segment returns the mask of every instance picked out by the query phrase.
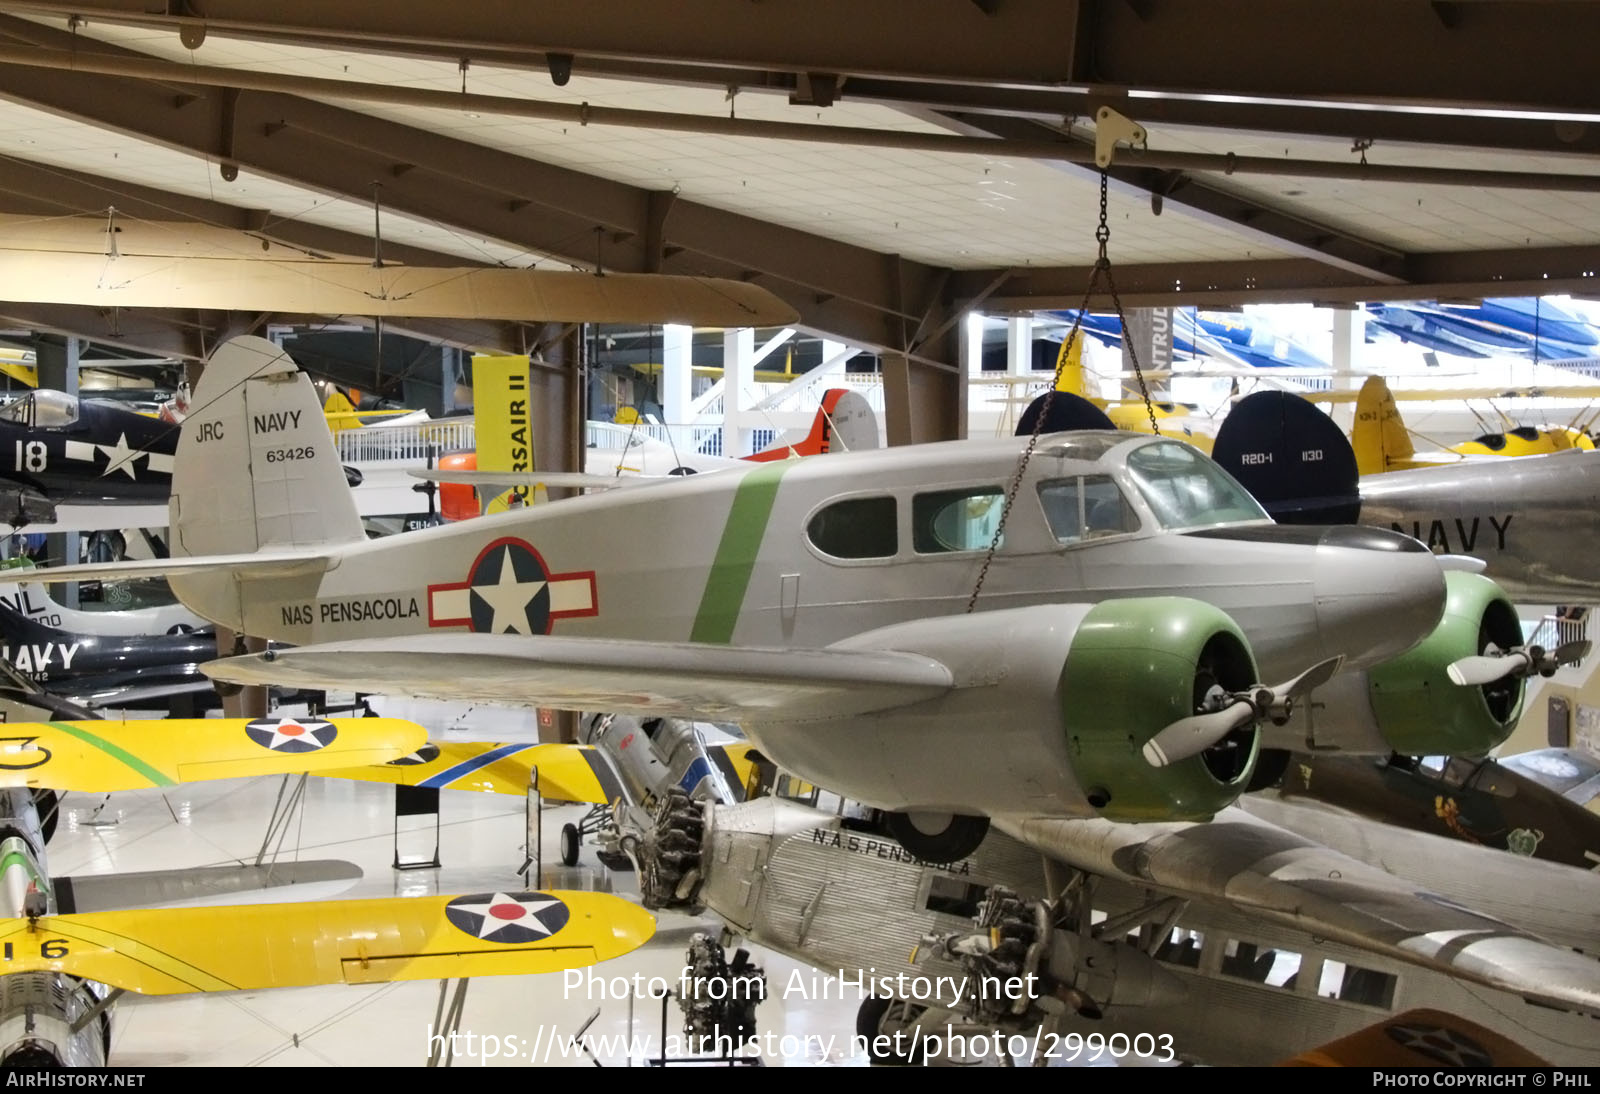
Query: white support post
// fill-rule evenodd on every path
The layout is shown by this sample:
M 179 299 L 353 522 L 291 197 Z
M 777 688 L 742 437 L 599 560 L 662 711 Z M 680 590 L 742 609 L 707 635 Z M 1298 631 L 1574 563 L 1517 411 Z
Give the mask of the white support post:
M 691 420 L 692 380 L 692 343 L 693 329 L 689 325 L 664 325 L 662 340 L 663 362 L 659 391 L 663 415 L 666 423 L 672 427 L 680 427 Z
M 743 405 L 753 386 L 755 351 L 753 327 L 725 330 L 723 356 L 724 402 L 722 455 L 728 458 L 737 458 L 748 455 L 748 430 L 744 428 Z
M 962 336 L 960 350 L 962 356 L 963 370 L 969 381 L 981 379 L 983 367 L 983 340 L 985 328 L 985 318 L 980 312 L 970 311 L 964 316 L 961 322 Z
M 1333 386 L 1335 390 L 1354 390 L 1358 388 L 1357 377 L 1352 374 L 1357 353 L 1356 348 L 1364 339 L 1365 312 L 1358 307 L 1335 309 L 1332 314 L 1332 363 L 1336 374 Z M 1329 413 L 1339 425 L 1347 431 L 1352 427 L 1354 419 L 1354 404 L 1334 404 Z
M 1022 376 L 1030 374 L 1033 370 L 1032 337 L 1032 316 L 1010 317 L 1007 322 L 1007 374 L 1013 376 Z

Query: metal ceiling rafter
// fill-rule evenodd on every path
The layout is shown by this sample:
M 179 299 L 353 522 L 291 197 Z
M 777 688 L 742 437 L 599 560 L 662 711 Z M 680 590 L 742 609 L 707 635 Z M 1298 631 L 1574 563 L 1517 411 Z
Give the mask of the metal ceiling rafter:
M 1119 156 L 1107 169 L 1112 181 L 1124 190 L 1159 196 L 1161 204 L 1182 207 L 1189 215 L 1257 239 L 1275 249 L 1315 259 L 1373 281 L 1395 283 L 1402 281 L 1407 255 L 1392 248 L 1209 186 L 1201 177 L 1145 167 Z M 960 114 L 939 114 L 932 117 L 965 132 L 985 132 L 1001 137 L 1017 137 L 1042 131 L 1060 137 L 1060 131 L 1026 119 Z M 1087 181 L 1095 179 L 1099 172 L 1066 164 L 1054 164 L 1060 170 L 1074 172 Z M 1092 139 L 1074 138 L 1092 149 Z
M 593 268 L 595 227 L 605 228 L 605 267 L 634 273 L 645 269 L 652 192 L 295 96 L 243 92 L 234 103 L 230 146 L 221 148 L 223 96 L 214 89 L 182 88 L 129 78 L 0 67 L 0 95 L 219 162 L 229 160 L 256 172 L 351 200 L 368 200 L 373 178 L 385 178 L 384 207 Z M 861 344 L 898 348 L 899 323 L 892 304 L 895 275 L 925 287 L 938 277 L 933 268 L 897 259 L 892 268 L 878 252 L 678 198 L 661 219 L 665 237 L 661 272 L 748 279 L 753 270 L 763 285 L 796 306 L 807 322 Z M 15 18 L 0 17 L 0 35 L 54 49 L 71 47 L 71 35 Z M 416 166 L 396 176 L 390 169 L 400 163 Z

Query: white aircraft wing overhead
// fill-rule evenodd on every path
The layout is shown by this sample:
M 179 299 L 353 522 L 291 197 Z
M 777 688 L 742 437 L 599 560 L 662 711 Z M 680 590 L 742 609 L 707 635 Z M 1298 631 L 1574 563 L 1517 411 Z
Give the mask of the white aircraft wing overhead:
M 995 823 L 1010 835 L 1048 855 L 1095 874 L 1126 880 L 1181 896 L 1223 904 L 1283 926 L 1519 994 L 1546 1004 L 1600 1014 L 1600 962 L 1546 941 L 1229 806 L 1208 823 L 1117 824 L 1109 821 L 1019 817 L 998 818 Z
M 675 481 L 671 477 L 630 474 L 625 476 L 592 474 L 585 472 L 563 472 L 463 471 L 436 469 L 409 469 L 407 474 L 418 479 L 463 485 L 507 488 L 519 486 L 543 486 L 555 488 L 580 488 L 605 489 Z
M 944 664 L 922 655 L 889 651 L 743 648 L 718 645 L 544 636 L 457 634 L 330 643 L 216 661 L 201 667 L 211 678 L 241 684 L 266 684 L 447 699 L 475 700 L 656 716 L 671 715 L 725 721 L 842 717 L 918 702 L 944 693 L 952 687 L 953 675 Z

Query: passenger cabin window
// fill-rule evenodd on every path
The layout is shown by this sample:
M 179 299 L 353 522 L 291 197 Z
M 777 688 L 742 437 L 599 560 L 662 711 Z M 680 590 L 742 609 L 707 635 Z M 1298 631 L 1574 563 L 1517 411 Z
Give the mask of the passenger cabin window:
M 913 502 L 913 534 L 915 551 L 920 554 L 968 551 L 986 549 L 993 540 L 1004 506 L 1004 491 L 999 487 L 977 487 L 915 495 Z
M 1058 542 L 1065 544 L 1137 531 L 1139 527 L 1138 517 L 1115 482 L 1108 476 L 1087 476 L 1044 483 L 1039 486 L 1039 496 L 1052 532 Z
M 1225 944 L 1219 971 L 1224 975 L 1250 981 L 1268 986 L 1294 990 L 1303 960 L 1302 955 L 1293 951 L 1262 946 L 1252 942 L 1230 939 Z
M 1267 515 L 1253 497 L 1211 460 L 1190 447 L 1174 442 L 1157 442 L 1140 447 L 1129 454 L 1127 464 L 1131 476 L 1163 527 L 1170 529 L 1191 529 L 1247 521 L 1267 521 Z
M 807 537 L 817 550 L 832 557 L 844 559 L 871 559 L 893 557 L 898 551 L 895 498 L 885 496 L 843 499 L 827 505 L 813 516 L 807 527 Z
M 1323 964 L 1318 994 L 1325 998 L 1330 998 L 1377 1007 L 1392 1008 L 1397 980 L 1394 975 L 1349 964 L 1328 958 Z

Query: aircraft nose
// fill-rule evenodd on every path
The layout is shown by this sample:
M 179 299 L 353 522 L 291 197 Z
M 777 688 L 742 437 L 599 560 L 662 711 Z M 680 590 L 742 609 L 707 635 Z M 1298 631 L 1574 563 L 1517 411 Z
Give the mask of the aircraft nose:
M 1441 618 L 1447 596 L 1443 570 L 1435 556 L 1417 539 L 1389 530 L 1369 527 L 1339 526 L 1325 529 L 1317 544 L 1314 590 L 1319 637 L 1325 650 L 1346 655 L 1345 669 L 1369 667 L 1405 652 L 1432 632 Z

